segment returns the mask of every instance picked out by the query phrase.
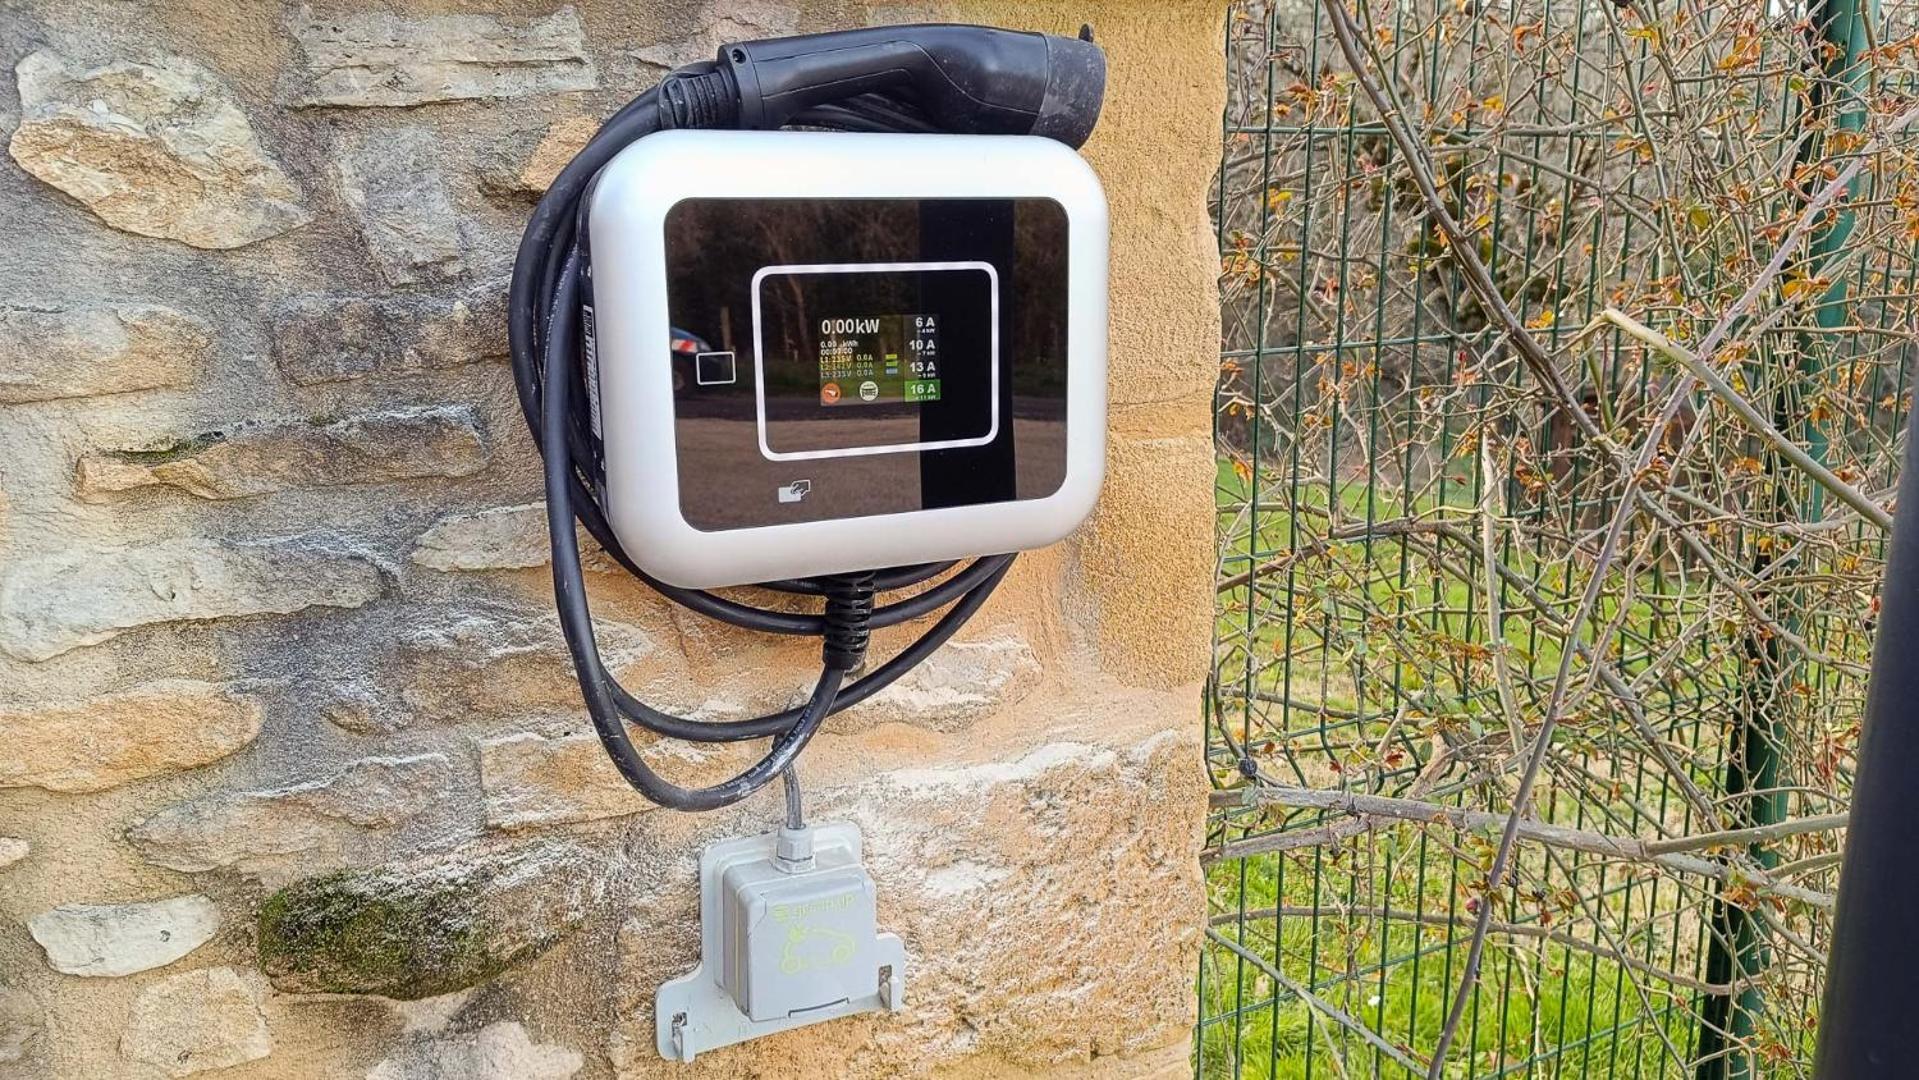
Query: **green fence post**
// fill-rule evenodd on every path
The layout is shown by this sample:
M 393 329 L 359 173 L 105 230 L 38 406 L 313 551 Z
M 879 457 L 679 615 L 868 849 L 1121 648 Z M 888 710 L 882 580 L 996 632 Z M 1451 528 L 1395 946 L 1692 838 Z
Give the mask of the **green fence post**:
M 1824 59 L 1825 80 L 1811 88 L 1811 114 L 1825 126 L 1800 148 L 1801 162 L 1824 160 L 1828 156 L 1827 131 L 1842 131 L 1853 135 L 1863 130 L 1867 114 L 1865 88 L 1869 67 L 1861 61 L 1869 43 L 1869 27 L 1878 23 L 1876 0 L 1814 0 L 1809 16 L 1828 52 Z M 1845 326 L 1848 289 L 1844 277 L 1835 277 L 1822 297 L 1814 318 L 1821 333 L 1801 337 L 1802 362 L 1813 372 L 1823 349 L 1837 340 L 1827 336 Z M 1830 217 L 1812 236 L 1809 269 L 1816 278 L 1824 274 L 1834 255 L 1843 250 L 1853 230 L 1855 217 L 1849 202 L 1859 181 L 1855 179 Z M 1824 463 L 1829 437 L 1823 424 L 1798 409 L 1801 415 L 1780 417 L 1800 428 L 1812 457 Z M 1821 516 L 1824 490 L 1814 486 L 1806 505 L 1805 518 L 1813 521 Z
M 1760 825 L 1783 820 L 1789 810 L 1779 784 L 1782 709 L 1771 699 L 1785 687 L 1783 667 L 1790 663 L 1774 639 L 1756 636 L 1747 643 L 1746 654 L 1757 671 L 1741 704 L 1738 728 L 1733 732 L 1724 785 L 1729 797 L 1755 791 L 1739 812 L 1740 824 Z M 1824 52 L 1824 79 L 1810 88 L 1806 117 L 1820 125 L 1797 154 L 1800 165 L 1823 160 L 1829 152 L 1827 132 L 1862 130 L 1866 114 L 1862 87 L 1867 69 L 1860 61 L 1868 43 L 1867 20 L 1875 18 L 1874 0 L 1814 0 L 1809 15 Z M 1765 1005 L 1761 991 L 1749 985 L 1733 996 L 1711 996 L 1702 1000 L 1697 1080 L 1755 1080 L 1762 1072 L 1749 1047 Z M 1723 897 L 1715 901 L 1705 975 L 1709 982 L 1728 982 L 1755 975 L 1770 964 L 1770 951 L 1753 913 Z M 1830 335 L 1846 323 L 1846 280 L 1836 277 L 1829 285 L 1814 314 L 1818 332 L 1801 335 L 1799 347 L 1804 372 L 1815 375 L 1823 353 L 1832 347 Z M 1814 460 L 1825 460 L 1830 436 L 1802 401 L 1783 391 L 1774 401 L 1775 420 L 1782 430 L 1797 431 Z M 1852 211 L 1843 203 L 1813 234 L 1806 269 L 1816 278 L 1844 247 L 1855 223 Z M 1800 509 L 1803 519 L 1816 520 L 1822 515 L 1823 492 L 1814 487 Z M 1773 867 L 1777 857 L 1756 844 L 1750 853 L 1762 866 Z M 1769 463 L 1776 497 L 1790 475 Z M 1780 616 L 1789 626 L 1797 623 L 1791 604 Z

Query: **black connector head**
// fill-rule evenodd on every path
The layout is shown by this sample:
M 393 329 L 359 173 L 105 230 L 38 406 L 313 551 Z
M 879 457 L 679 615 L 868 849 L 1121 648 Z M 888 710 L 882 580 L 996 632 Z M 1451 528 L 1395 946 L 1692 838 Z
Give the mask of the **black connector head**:
M 720 49 L 718 67 L 729 74 L 738 91 L 740 127 L 767 130 L 779 128 L 810 108 L 873 92 L 910 104 L 938 130 L 969 134 L 1028 134 L 1047 137 L 1078 149 L 1090 135 L 1099 115 L 1105 84 L 1105 56 L 1085 32 L 1078 38 L 967 25 L 921 24 L 869 28 L 728 44 Z

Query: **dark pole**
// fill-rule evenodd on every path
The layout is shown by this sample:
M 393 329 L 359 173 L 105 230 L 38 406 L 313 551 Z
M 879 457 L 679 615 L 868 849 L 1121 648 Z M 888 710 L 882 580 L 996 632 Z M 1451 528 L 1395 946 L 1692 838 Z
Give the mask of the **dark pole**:
M 1836 909 L 1830 958 L 1813 1076 L 1821 1080 L 1909 1080 L 1919 1064 L 1919 935 L 1914 929 L 1919 903 L 1919 746 L 1919 438 L 1909 420 L 1907 456 L 1899 487 L 1897 511 L 1884 585 Z

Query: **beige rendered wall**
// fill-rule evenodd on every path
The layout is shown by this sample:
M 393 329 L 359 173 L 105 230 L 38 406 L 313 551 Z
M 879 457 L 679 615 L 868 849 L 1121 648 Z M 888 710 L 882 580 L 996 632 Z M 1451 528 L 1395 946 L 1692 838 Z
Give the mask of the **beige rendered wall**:
M 20 0 L 0 6 L 0 91 L 0 378 L 0 1077 L 417 1077 L 1178 1075 L 1184 1070 L 1202 893 L 1195 857 L 1204 801 L 1198 706 L 1209 638 L 1212 456 L 1208 417 L 1217 321 L 1205 204 L 1222 101 L 1218 2 L 913 4 L 731 0 L 708 4 L 198 3 Z M 773 824 L 777 792 L 710 816 L 654 811 L 621 786 L 586 727 L 551 614 L 537 471 L 504 364 L 499 302 L 518 229 L 543 179 L 599 116 L 722 40 L 932 16 L 1068 32 L 1091 20 L 1111 58 L 1107 110 L 1087 151 L 1113 206 L 1112 451 L 1102 507 L 1073 539 L 1022 560 L 958 641 L 889 694 L 834 720 L 803 762 L 815 818 L 848 817 L 864 828 L 885 924 L 908 942 L 910 1007 L 902 1015 L 844 1020 L 667 1066 L 652 1051 L 653 990 L 696 959 L 694 855 L 704 841 Z M 683 615 L 604 566 L 589 572 L 605 650 L 629 685 L 672 706 L 722 718 L 789 700 L 815 661 L 814 647 L 760 640 Z M 709 776 L 735 759 L 660 748 L 668 769 Z

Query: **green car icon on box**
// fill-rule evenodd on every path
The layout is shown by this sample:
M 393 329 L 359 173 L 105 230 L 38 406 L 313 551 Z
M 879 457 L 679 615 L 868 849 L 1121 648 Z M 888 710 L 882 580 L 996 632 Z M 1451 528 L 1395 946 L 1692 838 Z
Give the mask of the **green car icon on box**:
M 858 946 L 853 936 L 824 928 L 793 925 L 788 928 L 780 962 L 781 973 L 792 975 L 807 971 L 843 966 L 852 961 Z

